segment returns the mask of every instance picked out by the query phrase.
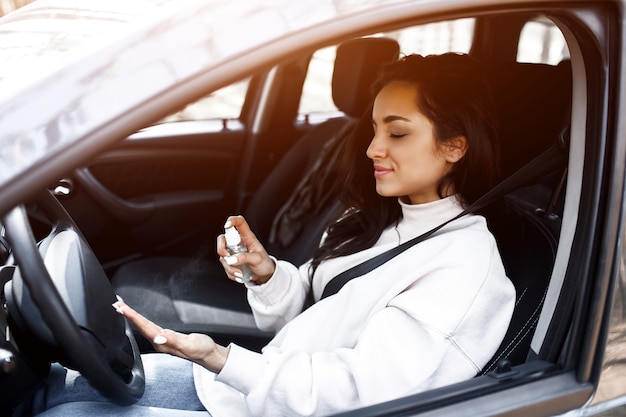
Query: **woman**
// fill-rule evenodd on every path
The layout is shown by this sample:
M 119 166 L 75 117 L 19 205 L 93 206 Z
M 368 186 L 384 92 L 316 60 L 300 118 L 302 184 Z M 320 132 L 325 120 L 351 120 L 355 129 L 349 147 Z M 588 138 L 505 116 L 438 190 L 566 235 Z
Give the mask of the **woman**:
M 147 382 L 146 395 L 136 406 L 125 408 L 95 403 L 62 406 L 47 413 L 66 412 L 88 415 L 141 415 L 144 406 L 199 410 L 205 407 L 212 416 L 324 415 L 388 400 L 467 379 L 477 374 L 495 352 L 507 329 L 515 299 L 514 288 L 506 276 L 494 239 L 481 216 L 469 214 L 448 224 L 437 233 L 370 272 L 345 284 L 335 295 L 319 300 L 327 283 L 339 273 L 423 233 L 458 215 L 492 185 L 496 174 L 495 130 L 487 85 L 476 63 L 467 55 L 449 54 L 437 56 L 408 56 L 386 67 L 376 85 L 371 120 L 361 121 L 343 151 L 338 174 L 340 196 L 347 210 L 332 224 L 311 261 L 300 267 L 271 258 L 241 216 L 228 218 L 225 227 L 236 226 L 250 252 L 228 255 L 223 235 L 218 237 L 217 251 L 229 279 L 240 281 L 241 265 L 248 264 L 255 276 L 247 285 L 249 299 L 258 327 L 279 332 L 260 354 L 235 345 L 219 346 L 207 335 L 183 335 L 157 326 L 120 301 L 113 306 L 152 340 L 156 349 L 194 362 L 192 380 L 189 362 L 168 357 L 166 367 L 162 354 L 145 355 Z M 177 384 L 158 384 L 175 370 Z M 174 404 L 159 400 L 167 392 L 180 400 Z M 91 397 L 72 394 L 75 401 Z M 315 302 L 307 308 L 309 295 Z

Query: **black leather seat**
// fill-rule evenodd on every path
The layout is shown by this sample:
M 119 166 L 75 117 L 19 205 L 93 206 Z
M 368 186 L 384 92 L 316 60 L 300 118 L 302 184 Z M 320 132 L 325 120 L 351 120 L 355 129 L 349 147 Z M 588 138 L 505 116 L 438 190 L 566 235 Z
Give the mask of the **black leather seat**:
M 498 65 L 493 68 L 490 77 L 494 91 L 500 125 L 501 157 L 504 175 L 508 175 L 549 148 L 556 147 L 561 151 L 549 152 L 553 167 L 549 172 L 507 195 L 485 213 L 490 228 L 496 239 L 507 274 L 515 285 L 517 297 L 514 313 L 506 335 L 497 352 L 483 369 L 482 374 L 493 371 L 506 360 L 511 365 L 523 364 L 529 356 L 531 342 L 540 316 L 556 257 L 562 218 L 569 129 L 571 105 L 571 69 L 569 61 L 565 61 L 556 66 L 537 64 L 516 64 Z
M 364 113 L 370 102 L 370 86 L 382 64 L 397 58 L 400 49 L 396 41 L 386 38 L 362 38 L 346 42 L 338 47 L 334 68 L 332 85 L 333 101 L 346 116 L 329 120 L 311 129 L 290 149 L 253 196 L 243 213 L 257 236 L 271 254 L 297 264 L 302 263 L 311 257 L 336 202 L 334 198 L 325 198 L 321 207 L 316 207 L 295 238 L 286 246 L 278 240 L 271 240 L 270 235 L 274 219 L 298 186 L 302 176 L 311 171 L 327 143 L 343 133 Z M 138 311 L 163 326 L 181 331 L 209 332 L 217 341 L 226 343 L 233 340 L 245 346 L 256 348 L 261 347 L 271 335 L 257 329 L 247 302 L 244 287 L 228 280 L 215 256 L 211 259 L 170 257 L 148 258 L 130 262 L 120 267 L 111 279 L 117 293 Z

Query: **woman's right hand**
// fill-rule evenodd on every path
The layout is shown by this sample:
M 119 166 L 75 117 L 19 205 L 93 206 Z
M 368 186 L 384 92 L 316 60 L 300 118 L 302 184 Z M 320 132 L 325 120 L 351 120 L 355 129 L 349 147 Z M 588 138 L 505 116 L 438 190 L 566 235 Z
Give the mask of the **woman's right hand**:
M 226 248 L 225 234 L 222 234 L 217 237 L 217 253 L 220 257 L 219 259 L 229 279 L 234 281 L 241 282 L 241 271 L 238 266 L 246 264 L 249 266 L 254 275 L 251 281 L 256 284 L 262 284 L 268 281 L 275 271 L 275 263 L 269 256 L 250 228 L 243 216 L 230 216 L 227 220 L 224 226 L 226 228 L 234 226 L 238 231 L 244 244 L 248 251 L 230 255 Z

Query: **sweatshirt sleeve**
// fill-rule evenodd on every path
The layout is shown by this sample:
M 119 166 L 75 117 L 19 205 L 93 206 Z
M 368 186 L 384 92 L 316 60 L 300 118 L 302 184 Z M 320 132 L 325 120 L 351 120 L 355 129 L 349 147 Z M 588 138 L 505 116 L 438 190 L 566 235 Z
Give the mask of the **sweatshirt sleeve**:
M 261 330 L 270 331 L 278 331 L 288 322 L 301 313 L 310 287 L 310 282 L 307 274 L 309 262 L 299 268 L 288 262 L 274 259 L 276 266 L 274 274 L 266 283 L 261 285 L 247 284 L 248 292 L 247 297 L 257 325 Z

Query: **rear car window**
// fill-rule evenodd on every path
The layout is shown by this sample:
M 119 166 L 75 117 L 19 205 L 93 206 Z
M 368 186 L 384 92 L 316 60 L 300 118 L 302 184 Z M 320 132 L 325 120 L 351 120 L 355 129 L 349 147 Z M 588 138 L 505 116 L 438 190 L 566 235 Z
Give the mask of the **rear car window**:
M 563 34 L 557 26 L 553 22 L 546 18 L 540 18 L 540 19 L 528 21 L 523 27 L 521 31 L 518 45 L 517 58 L 517 62 L 530 63 L 538 63 L 556 65 L 564 59 L 569 59 L 569 51 Z

